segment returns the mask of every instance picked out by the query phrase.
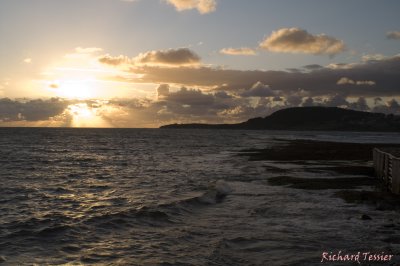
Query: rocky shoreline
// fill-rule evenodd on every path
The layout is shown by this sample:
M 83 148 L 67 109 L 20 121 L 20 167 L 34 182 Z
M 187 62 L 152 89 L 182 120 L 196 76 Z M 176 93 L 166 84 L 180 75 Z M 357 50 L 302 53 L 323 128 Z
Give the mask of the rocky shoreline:
M 381 148 L 400 147 L 400 144 L 349 143 L 306 140 L 292 140 L 276 139 L 277 145 L 262 149 L 253 149 L 243 150 L 237 155 L 242 156 L 247 156 L 250 161 L 264 161 L 269 163 L 264 168 L 270 173 L 275 174 L 267 179 L 270 186 L 285 186 L 293 189 L 316 190 L 333 190 L 332 197 L 339 197 L 348 203 L 357 204 L 366 204 L 378 210 L 395 210 L 400 211 L 400 196 L 392 194 L 387 191 L 381 180 L 376 177 L 374 171 L 372 163 L 372 150 L 376 147 Z M 289 163 L 291 167 L 285 167 Z

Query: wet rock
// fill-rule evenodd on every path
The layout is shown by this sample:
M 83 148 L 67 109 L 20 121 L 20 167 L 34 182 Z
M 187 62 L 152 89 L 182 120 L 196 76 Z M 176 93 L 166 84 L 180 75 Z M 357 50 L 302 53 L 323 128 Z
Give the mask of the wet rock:
M 369 216 L 365 214 L 362 214 L 360 217 L 361 220 L 371 220 L 373 219 Z
M 391 224 L 384 224 L 383 227 L 388 228 L 393 228 L 397 226 L 393 223 L 389 223 Z
M 222 180 L 218 180 L 215 185 L 216 195 L 217 199 L 222 199 L 233 191 L 233 190 L 229 184 L 226 181 Z

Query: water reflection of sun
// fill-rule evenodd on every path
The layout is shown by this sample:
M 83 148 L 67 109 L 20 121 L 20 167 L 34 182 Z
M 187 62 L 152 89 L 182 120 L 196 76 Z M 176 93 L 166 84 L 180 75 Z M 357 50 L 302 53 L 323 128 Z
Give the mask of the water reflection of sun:
M 109 126 L 108 124 L 101 116 L 98 112 L 97 108 L 91 107 L 86 103 L 76 103 L 78 104 L 73 104 L 68 106 L 68 113 L 71 117 L 72 118 L 71 125 L 73 127 L 105 127 Z

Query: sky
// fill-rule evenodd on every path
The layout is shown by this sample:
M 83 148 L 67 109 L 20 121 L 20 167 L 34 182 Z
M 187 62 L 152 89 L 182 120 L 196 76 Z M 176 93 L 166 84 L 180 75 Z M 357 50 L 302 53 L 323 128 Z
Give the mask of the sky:
M 0 0 L 0 126 L 103 127 L 158 127 L 165 124 L 197 122 L 206 123 L 234 123 L 261 116 L 266 116 L 279 109 L 297 106 L 335 106 L 357 110 L 400 114 L 400 19 L 398 15 L 400 1 L 395 0 L 133 0 Z

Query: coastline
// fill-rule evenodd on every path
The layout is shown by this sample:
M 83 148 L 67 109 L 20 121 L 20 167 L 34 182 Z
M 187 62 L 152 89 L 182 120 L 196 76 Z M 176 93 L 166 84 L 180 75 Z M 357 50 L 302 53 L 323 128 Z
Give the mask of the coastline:
M 381 179 L 377 177 L 374 171 L 372 163 L 372 150 L 375 148 L 400 148 L 400 144 L 396 143 L 392 144 L 386 143 L 362 143 L 336 142 L 312 140 L 292 140 L 276 139 L 278 144 L 267 148 L 242 150 L 238 155 L 248 157 L 248 161 L 264 161 L 270 163 L 264 168 L 267 172 L 276 174 L 268 178 L 268 183 L 273 186 L 284 186 L 290 188 L 308 190 L 334 190 L 333 197 L 337 197 L 343 199 L 346 203 L 366 204 L 380 210 L 393 210 L 400 211 L 400 195 L 396 195 L 388 192 Z M 328 177 L 301 176 L 293 175 L 292 176 L 293 165 L 303 169 L 306 174 L 322 173 Z M 285 168 L 285 164 L 291 164 L 292 168 Z

